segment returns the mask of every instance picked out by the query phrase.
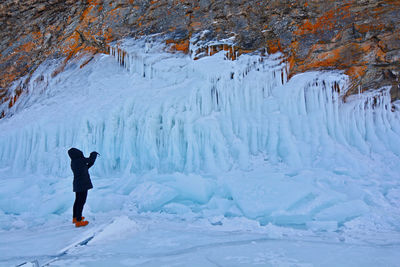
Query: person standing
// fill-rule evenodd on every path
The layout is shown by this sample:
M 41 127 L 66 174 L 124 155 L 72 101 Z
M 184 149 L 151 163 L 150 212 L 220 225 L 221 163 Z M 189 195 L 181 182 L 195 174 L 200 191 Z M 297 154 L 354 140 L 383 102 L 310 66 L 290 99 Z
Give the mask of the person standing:
M 80 227 L 88 225 L 89 222 L 84 220 L 85 219 L 82 215 L 83 208 L 86 202 L 88 190 L 93 188 L 88 169 L 94 164 L 97 157 L 98 153 L 94 151 L 90 153 L 89 158 L 85 158 L 83 152 L 76 148 L 72 148 L 68 150 L 68 154 L 71 159 L 71 168 L 74 176 L 73 183 L 73 192 L 75 192 L 75 201 L 73 207 L 73 218 L 72 222 L 74 223 L 76 227 Z

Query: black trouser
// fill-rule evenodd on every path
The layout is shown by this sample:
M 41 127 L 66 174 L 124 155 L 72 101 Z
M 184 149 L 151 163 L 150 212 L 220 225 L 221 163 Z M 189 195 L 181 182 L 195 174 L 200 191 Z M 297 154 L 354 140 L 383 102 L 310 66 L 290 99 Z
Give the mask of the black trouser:
M 81 221 L 82 219 L 82 214 L 83 208 L 87 198 L 87 190 L 83 192 L 75 192 L 76 195 L 75 200 L 73 207 L 73 218 L 77 218 L 77 221 Z

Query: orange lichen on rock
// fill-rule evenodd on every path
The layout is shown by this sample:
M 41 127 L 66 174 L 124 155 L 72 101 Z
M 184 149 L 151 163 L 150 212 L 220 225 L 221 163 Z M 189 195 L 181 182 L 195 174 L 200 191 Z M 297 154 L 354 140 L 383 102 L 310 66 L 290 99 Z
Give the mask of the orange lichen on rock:
M 173 40 L 169 39 L 171 40 L 166 40 L 166 44 L 169 45 L 170 51 L 180 51 L 186 54 L 190 53 L 189 52 L 189 40 L 185 39 L 186 40 Z
M 0 81 L 0 87 L 4 88 L 18 77 L 18 72 L 14 71 L 15 68 L 12 66 L 8 68 L 7 67 L 7 72 L 3 75 L 1 80 Z
M 200 30 L 202 25 L 201 22 L 195 21 L 191 23 L 190 26 L 191 26 L 193 30 Z
M 350 78 L 350 88 L 349 93 L 354 92 L 359 85 L 364 75 L 366 74 L 368 61 L 364 59 L 365 50 L 368 51 L 374 45 L 370 44 L 364 46 L 357 43 L 348 43 L 348 44 L 333 48 L 332 48 L 327 45 L 319 44 L 313 46 L 313 51 L 318 51 L 318 53 L 310 52 L 312 56 L 307 58 L 303 61 L 299 61 L 293 56 L 289 58 L 290 70 L 289 78 L 290 77 L 297 73 L 317 69 L 340 69 L 345 70 L 345 72 Z M 324 49 L 326 50 L 324 52 L 320 51 Z
M 16 102 L 22 93 L 22 90 L 21 89 L 17 89 L 16 91 L 15 89 L 14 95 L 10 97 L 9 104 L 8 103 L 8 108 L 11 108 Z
M 332 9 L 324 13 L 313 22 L 308 19 L 304 20 L 303 24 L 299 26 L 297 30 L 293 33 L 296 35 L 315 34 L 322 31 L 331 30 L 336 26 L 338 20 L 341 20 L 345 18 L 350 17 L 351 12 L 349 9 L 351 5 L 350 4 L 346 4 L 338 8 Z
M 238 53 L 238 57 L 239 56 L 243 54 L 246 54 L 254 52 L 254 48 L 253 50 L 251 49 L 246 49 L 238 48 L 237 55 Z
M 187 40 L 184 41 L 179 43 L 176 43 L 175 48 L 177 51 L 181 51 L 186 54 L 189 52 L 189 41 Z
M 282 51 L 282 49 L 281 44 L 279 39 L 277 40 L 268 40 L 267 43 L 267 51 L 269 54 L 273 54 L 277 52 Z
M 290 70 L 294 69 L 295 63 L 296 65 L 296 60 L 294 56 L 293 55 L 291 56 L 287 59 L 288 65 L 289 63 L 289 68 Z M 291 78 L 295 73 L 293 72 L 289 72 L 289 78 Z
M 106 43 L 107 44 L 111 42 L 111 40 L 112 42 L 114 38 L 113 37 L 112 29 L 111 28 L 107 28 L 104 32 L 103 30 L 103 35 L 105 39 Z
M 344 49 L 343 47 L 339 47 L 339 48 L 329 51 L 318 54 L 316 58 L 307 66 L 303 66 L 306 67 L 312 68 L 329 67 L 336 66 L 341 64 L 341 53 L 342 53 Z
M 32 32 L 31 35 L 36 41 L 40 39 L 41 38 L 43 38 L 43 33 L 39 31 L 35 32 Z M 54 26 L 52 25 L 50 25 L 48 30 L 54 30 Z
M 382 31 L 385 27 L 385 25 L 383 24 L 375 24 L 368 23 L 364 24 L 356 24 L 355 23 L 354 28 L 361 33 L 366 33 L 372 31 Z
M 361 78 L 365 73 L 367 69 L 367 66 L 353 66 L 349 68 L 345 71 L 345 74 L 349 75 L 352 80 L 357 80 Z
M 36 43 L 35 43 L 31 41 L 32 42 L 28 42 L 21 45 L 16 49 L 15 48 L 15 52 L 27 52 L 31 51 L 36 47 Z
M 81 16 L 81 21 L 86 21 L 86 23 L 90 23 L 95 21 L 98 20 L 98 17 L 96 17 L 92 14 L 91 14 L 93 10 L 97 8 L 100 9 L 97 11 L 101 11 L 102 10 L 101 1 L 99 0 L 88 0 L 88 6 L 83 12 Z
M 69 54 L 75 50 L 80 44 L 80 37 L 79 33 L 75 31 L 72 35 L 66 38 L 63 44 L 63 50 L 65 54 Z

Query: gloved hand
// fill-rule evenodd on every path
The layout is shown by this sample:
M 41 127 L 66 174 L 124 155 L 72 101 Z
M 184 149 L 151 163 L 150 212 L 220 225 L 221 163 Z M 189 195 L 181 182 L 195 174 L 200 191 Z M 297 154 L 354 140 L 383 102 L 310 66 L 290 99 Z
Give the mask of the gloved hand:
M 100 156 L 100 154 L 98 152 L 94 151 L 90 153 L 90 155 L 95 154 L 96 156 Z

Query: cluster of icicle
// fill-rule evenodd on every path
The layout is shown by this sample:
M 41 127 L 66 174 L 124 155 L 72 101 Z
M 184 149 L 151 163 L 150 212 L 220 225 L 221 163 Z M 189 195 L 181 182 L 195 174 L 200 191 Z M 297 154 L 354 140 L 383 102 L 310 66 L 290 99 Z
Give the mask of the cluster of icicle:
M 287 80 L 287 67 L 280 56 L 271 55 L 263 57 L 255 55 L 243 55 L 233 62 L 214 56 L 195 61 L 183 56 L 151 51 L 152 47 L 144 45 L 142 50 L 110 46 L 110 54 L 136 79 L 155 80 L 154 85 L 159 84 L 161 90 L 166 90 L 164 84 L 174 80 L 172 90 L 183 88 L 180 97 L 167 97 L 150 102 L 135 98 L 122 100 L 121 105 L 93 120 L 89 118 L 77 127 L 62 126 L 44 131 L 39 127 L 20 130 L 16 135 L 4 137 L 0 144 L 0 162 L 31 170 L 45 169 L 49 173 L 58 172 L 69 175 L 68 165 L 61 161 L 46 162 L 47 155 L 73 143 L 87 148 L 96 143 L 96 149 L 104 154 L 101 165 L 97 166 L 98 176 L 118 172 L 140 172 L 156 169 L 161 172 L 201 172 L 226 171 L 235 166 L 246 169 L 252 156 L 262 156 L 272 164 L 283 162 L 297 168 L 318 165 L 318 159 L 329 159 L 342 153 L 344 157 L 355 149 L 365 155 L 392 153 L 400 157 L 400 132 L 399 113 L 391 111 L 390 96 L 387 89 L 351 97 L 345 104 L 341 96 L 346 92 L 347 77 L 337 72 L 313 72 L 301 74 Z M 170 71 L 172 67 L 179 70 L 176 74 Z
M 146 53 L 152 47 L 152 43 L 145 43 L 145 49 L 137 52 L 128 52 L 124 49 L 120 47 L 111 45 L 109 48 L 109 52 L 111 56 L 115 57 L 119 64 L 126 69 L 131 73 L 136 73 L 140 75 L 145 78 L 147 74 L 147 78 L 152 78 L 151 74 L 153 73 L 151 68 L 153 63 L 157 61 L 154 57 L 150 58 Z
M 133 171 L 156 168 L 165 171 L 178 171 L 197 172 L 202 170 L 211 171 L 216 169 L 229 170 L 235 162 L 245 168 L 251 155 L 265 154 L 267 159 L 272 162 L 285 162 L 294 166 L 312 165 L 316 158 L 320 156 L 322 150 L 334 150 L 333 146 L 341 145 L 345 148 L 355 148 L 362 153 L 368 155 L 375 152 L 390 151 L 400 157 L 400 132 L 399 113 L 391 111 L 390 94 L 387 88 L 383 90 L 352 96 L 345 104 L 342 99 L 347 87 L 347 76 L 334 72 L 313 72 L 297 75 L 287 82 L 287 65 L 283 63 L 280 56 L 243 56 L 234 62 L 233 72 L 209 73 L 205 78 L 205 85 L 198 89 L 193 89 L 190 97 L 186 103 L 170 103 L 175 109 L 175 113 L 167 112 L 169 103 L 161 103 L 157 114 L 151 114 L 159 119 L 152 126 L 148 120 L 141 125 L 135 125 L 136 132 L 123 132 L 121 136 L 135 137 L 135 151 L 123 160 L 127 164 L 130 157 L 135 158 L 129 167 Z M 113 46 L 111 52 L 123 67 L 132 72 L 138 72 L 145 77 L 155 78 L 155 70 L 150 57 L 146 57 L 146 53 L 138 54 Z M 192 72 L 196 75 L 196 67 L 190 66 Z M 330 147 L 320 148 L 328 144 L 335 144 Z M 190 111 L 190 116 L 181 116 Z M 153 74 L 146 76 L 146 70 Z M 200 118 L 208 123 L 201 123 Z M 139 117 L 134 121 L 142 121 Z M 141 114 L 145 117 L 149 114 Z

